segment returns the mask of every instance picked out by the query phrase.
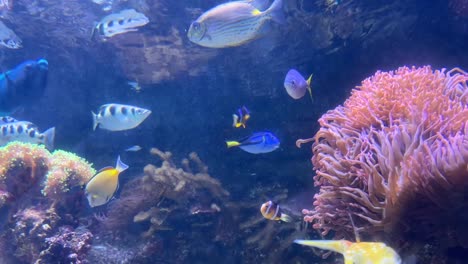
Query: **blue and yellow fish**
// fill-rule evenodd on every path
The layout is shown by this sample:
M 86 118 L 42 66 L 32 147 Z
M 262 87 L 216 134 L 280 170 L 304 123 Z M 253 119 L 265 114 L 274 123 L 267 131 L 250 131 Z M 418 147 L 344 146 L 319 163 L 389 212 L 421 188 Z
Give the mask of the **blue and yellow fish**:
M 238 109 L 236 114 L 233 114 L 233 127 L 237 128 L 241 127 L 245 128 L 246 126 L 247 121 L 250 119 L 250 113 L 248 109 L 244 106 L 242 106 L 242 107 Z
M 256 154 L 272 152 L 278 148 L 280 144 L 280 140 L 270 132 L 259 132 L 253 134 L 250 136 L 242 139 L 238 141 L 226 141 L 227 147 L 229 148 L 234 147 L 238 147 L 245 151 L 249 153 Z

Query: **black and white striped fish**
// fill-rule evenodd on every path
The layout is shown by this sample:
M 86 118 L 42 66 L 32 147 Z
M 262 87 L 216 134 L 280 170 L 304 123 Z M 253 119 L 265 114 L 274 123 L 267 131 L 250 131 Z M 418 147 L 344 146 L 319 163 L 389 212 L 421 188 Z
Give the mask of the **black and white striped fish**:
M 39 130 L 37 126 L 30 122 L 26 121 L 20 121 L 8 116 L 4 116 L 0 118 L 0 145 L 4 145 L 12 141 L 17 141 L 29 143 L 40 144 L 44 144 L 47 149 L 52 150 L 54 147 L 55 127 L 50 128 L 42 133 Z
M 219 5 L 202 14 L 197 20 L 192 23 L 188 31 L 188 36 L 189 40 L 201 46 L 213 48 L 220 48 L 238 46 L 250 41 L 260 36 L 261 28 L 265 22 L 272 20 L 281 23 L 284 21 L 284 15 L 282 9 L 282 0 L 275 0 L 269 8 L 264 11 L 260 11 L 254 1 L 247 1 L 234 1 Z
M 102 129 L 113 131 L 119 131 L 131 129 L 137 127 L 141 123 L 151 114 L 150 110 L 129 105 L 115 104 L 106 104 L 101 106 L 97 114 L 92 111 L 93 117 L 93 131 L 98 127 Z

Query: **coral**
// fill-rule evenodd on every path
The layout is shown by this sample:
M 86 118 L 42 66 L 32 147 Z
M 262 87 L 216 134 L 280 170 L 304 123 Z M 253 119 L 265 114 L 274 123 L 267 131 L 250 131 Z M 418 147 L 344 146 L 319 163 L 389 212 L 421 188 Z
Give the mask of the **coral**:
M 5 245 L 6 249 L 2 251 L 5 259 L 15 259 L 14 262 L 37 263 L 51 263 L 51 261 L 41 262 L 42 255 L 55 263 L 64 262 L 79 263 L 80 257 L 70 259 L 76 250 L 64 256 L 51 249 L 57 248 L 52 244 L 58 241 L 53 238 L 59 227 L 64 224 L 74 224 L 78 223 L 77 215 L 69 213 L 76 210 L 75 204 L 83 199 L 82 192 L 70 192 L 71 188 L 82 185 L 95 173 L 90 164 L 73 154 L 62 151 L 49 152 L 42 146 L 26 143 L 12 142 L 0 148 L 0 206 L 6 221 L 2 223 L 3 228 L 1 235 L 1 244 Z M 48 254 L 44 253 L 44 248 L 49 248 Z M 65 245 L 63 253 L 68 251 Z M 52 256 L 50 251 L 57 255 Z
M 136 179 L 126 184 L 122 191 L 120 198 L 110 204 L 107 216 L 101 219 L 104 226 L 113 229 L 133 223 L 150 222 L 150 228 L 142 234 L 145 237 L 150 237 L 156 230 L 167 227 L 166 219 L 176 214 L 182 210 L 186 215 L 192 215 L 191 209 L 195 200 L 198 207 L 201 203 L 201 208 L 213 206 L 219 210 L 221 210 L 217 204 L 222 204 L 230 194 L 223 189 L 219 181 L 211 177 L 207 172 L 208 168 L 203 164 L 196 153 L 191 153 L 188 159 L 184 159 L 182 163 L 185 169 L 177 168 L 172 160 L 172 154 L 169 152 L 163 152 L 154 148 L 150 152 L 163 160 L 162 165 L 159 167 L 149 164 L 144 169 L 144 176 Z M 192 172 L 191 164 L 196 165 L 197 173 Z M 200 210 L 204 212 L 213 212 L 218 210 Z
M 49 167 L 42 193 L 47 196 L 58 200 L 65 193 L 75 186 L 80 186 L 86 184 L 89 180 L 96 172 L 88 162 L 72 153 L 66 152 L 62 150 L 58 150 L 53 152 L 49 163 Z
M 321 128 L 314 137 L 312 162 L 316 171 L 315 185 L 320 187 L 319 193 L 315 195 L 314 210 L 303 210 L 305 221 L 314 222 L 313 227 L 325 236 L 332 230 L 335 237 L 352 239 L 354 235 L 350 223 L 349 212 L 352 216 L 361 235 L 382 235 L 392 242 L 430 239 L 447 240 L 444 245 L 466 245 L 467 230 L 456 223 L 461 221 L 466 223 L 468 206 L 467 194 L 468 180 L 468 74 L 458 69 L 449 70 L 433 70 L 428 66 L 420 68 L 403 67 L 391 72 L 378 72 L 353 90 L 351 97 L 341 106 L 324 114 L 319 121 Z
M 83 263 L 88 263 L 86 260 L 86 252 L 90 249 L 93 236 L 91 232 L 84 228 L 80 228 L 74 229 L 69 226 L 62 226 L 54 236 L 45 239 L 47 246 L 45 250 L 41 251 L 39 258 L 35 263 L 39 264 L 42 263 L 63 263 L 65 259 L 67 263 L 74 263 L 78 264 Z

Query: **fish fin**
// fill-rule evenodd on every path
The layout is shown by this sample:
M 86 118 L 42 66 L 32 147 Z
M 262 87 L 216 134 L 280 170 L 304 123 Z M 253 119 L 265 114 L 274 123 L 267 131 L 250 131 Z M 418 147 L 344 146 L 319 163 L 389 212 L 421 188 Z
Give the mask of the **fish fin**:
M 98 115 L 97 115 L 93 112 L 91 112 L 93 116 L 93 131 L 95 131 L 99 124 L 98 121 Z
M 281 220 L 285 222 L 292 222 L 292 219 L 289 215 L 282 213 L 280 219 Z
M 299 244 L 308 246 L 315 247 L 326 250 L 329 250 L 343 254 L 347 248 L 346 243 L 350 243 L 349 241 L 343 240 L 295 240 L 292 242 Z
M 227 146 L 228 148 L 240 146 L 241 144 L 239 142 L 235 141 L 226 141 Z
M 234 114 L 233 115 L 233 127 L 237 127 L 238 122 L 239 118 L 238 115 Z
M 44 143 L 45 147 L 49 150 L 53 150 L 54 148 L 55 129 L 55 127 L 52 127 L 43 132 L 44 138 Z
M 309 92 L 311 100 L 312 100 L 312 102 L 314 101 L 313 98 L 312 94 L 311 85 L 313 74 L 311 74 L 307 81 L 307 88 Z
M 124 171 L 129 168 L 129 166 L 122 162 L 120 158 L 120 156 L 118 156 L 116 164 L 116 168 L 119 173 L 123 172 Z
M 272 20 L 279 24 L 285 24 L 286 20 L 283 9 L 283 1 L 281 0 L 275 0 L 271 5 L 264 13 L 268 15 Z

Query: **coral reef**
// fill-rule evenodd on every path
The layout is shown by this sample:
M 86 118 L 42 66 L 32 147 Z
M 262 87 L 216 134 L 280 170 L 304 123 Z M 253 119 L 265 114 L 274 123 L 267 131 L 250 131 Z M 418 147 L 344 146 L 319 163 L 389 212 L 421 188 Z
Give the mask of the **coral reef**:
M 433 70 L 427 66 L 419 68 L 402 67 L 392 72 L 379 72 L 364 81 L 352 93 L 351 97 L 341 106 L 324 114 L 319 121 L 321 128 L 314 137 L 312 162 L 317 174 L 314 178 L 315 185 L 320 187 L 320 192 L 315 197 L 314 210 L 304 210 L 304 221 L 313 222 L 313 227 L 325 236 L 332 230 L 335 238 L 354 238 L 350 221 L 349 212 L 354 219 L 360 233 L 364 235 L 381 235 L 394 244 L 401 241 L 442 241 L 445 246 L 466 246 L 467 228 L 454 223 L 466 222 L 468 206 L 467 194 L 468 180 L 468 74 L 458 69 L 449 70 Z
M 58 150 L 51 153 L 42 146 L 26 143 L 12 142 L 0 148 L 0 193 L 2 197 L 0 207 L 5 221 L 2 226 L 0 237 L 1 243 L 4 248 L 2 258 L 15 260 L 12 262 L 42 263 L 61 262 L 80 263 L 83 252 L 88 248 L 84 245 L 89 243 L 92 236 L 73 231 L 71 226 L 64 229 L 63 225 L 74 225 L 78 222 L 75 204 L 82 200 L 82 195 L 77 195 L 71 190 L 82 185 L 91 178 L 95 171 L 86 161 L 73 154 Z M 66 255 L 56 255 L 60 243 L 62 245 L 61 252 Z M 79 240 L 83 240 L 80 247 L 75 242 Z M 55 252 L 53 257 L 51 251 Z
M 204 208 L 209 208 L 213 207 L 219 209 L 226 200 L 229 195 L 227 191 L 223 189 L 219 181 L 211 177 L 207 172 L 207 168 L 201 161 L 196 153 L 191 153 L 188 159 L 184 159 L 182 163 L 185 169 L 177 168 L 172 160 L 172 154 L 169 152 L 163 152 L 153 147 L 150 152 L 163 160 L 162 165 L 159 167 L 149 164 L 144 169 L 144 176 L 136 179 L 126 184 L 122 191 L 120 198 L 110 204 L 107 216 L 102 219 L 102 223 L 106 227 L 114 229 L 131 224 L 133 222 L 137 223 L 146 221 L 150 222 L 150 228 L 142 234 L 147 238 L 152 235 L 155 231 L 161 228 L 168 228 L 164 225 L 167 218 L 183 209 L 185 215 L 189 215 L 193 213 L 189 210 L 195 205 Z M 192 172 L 191 164 L 196 165 L 197 173 Z

